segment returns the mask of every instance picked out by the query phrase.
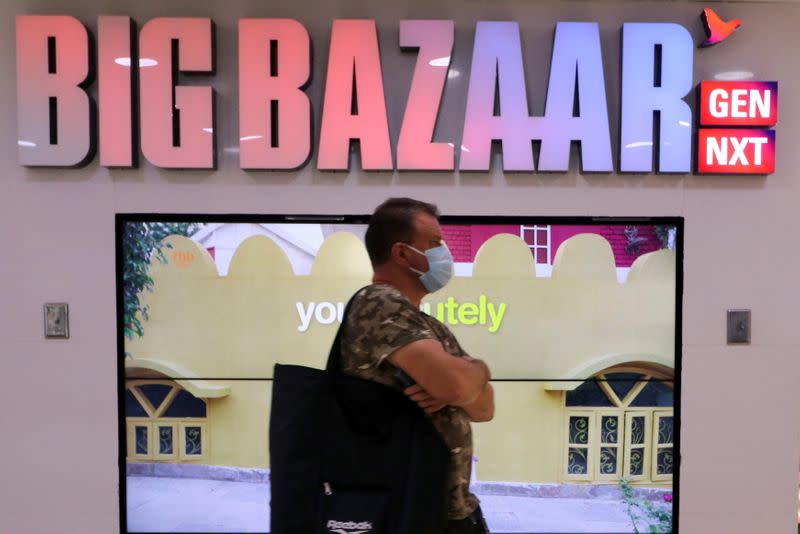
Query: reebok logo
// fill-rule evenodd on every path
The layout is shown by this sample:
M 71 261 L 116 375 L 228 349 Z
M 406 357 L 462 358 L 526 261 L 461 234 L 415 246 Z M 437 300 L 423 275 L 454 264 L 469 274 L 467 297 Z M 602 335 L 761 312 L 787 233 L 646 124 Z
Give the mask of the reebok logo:
M 346 521 L 346 522 L 332 520 L 328 520 L 327 527 L 331 533 L 342 534 L 365 534 L 371 531 L 373 527 L 372 523 L 367 521 L 361 522 Z

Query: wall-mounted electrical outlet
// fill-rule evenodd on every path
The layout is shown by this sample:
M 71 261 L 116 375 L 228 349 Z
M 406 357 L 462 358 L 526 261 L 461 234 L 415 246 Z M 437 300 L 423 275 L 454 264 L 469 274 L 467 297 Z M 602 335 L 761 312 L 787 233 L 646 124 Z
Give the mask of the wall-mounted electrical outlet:
M 727 344 L 749 344 L 751 340 L 751 310 L 727 310 Z
M 69 338 L 69 312 L 67 303 L 45 303 L 44 308 L 45 338 Z

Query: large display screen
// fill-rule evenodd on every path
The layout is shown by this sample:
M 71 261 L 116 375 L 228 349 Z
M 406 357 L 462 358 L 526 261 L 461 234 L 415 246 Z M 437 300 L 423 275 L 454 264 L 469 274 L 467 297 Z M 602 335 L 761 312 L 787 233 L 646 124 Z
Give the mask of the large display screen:
M 676 532 L 679 470 L 681 308 L 683 220 L 679 218 L 625 219 L 442 216 L 443 237 L 455 259 L 455 275 L 447 286 L 423 299 L 420 309 L 448 326 L 468 353 L 486 361 L 492 372 L 496 408 L 493 421 L 473 424 L 474 448 L 471 491 L 477 496 L 492 533 L 535 532 Z M 371 281 L 372 270 L 364 243 L 368 217 L 117 214 L 117 253 L 121 516 L 122 532 L 270 532 L 270 466 L 268 432 L 274 364 L 281 363 L 323 368 L 348 298 Z

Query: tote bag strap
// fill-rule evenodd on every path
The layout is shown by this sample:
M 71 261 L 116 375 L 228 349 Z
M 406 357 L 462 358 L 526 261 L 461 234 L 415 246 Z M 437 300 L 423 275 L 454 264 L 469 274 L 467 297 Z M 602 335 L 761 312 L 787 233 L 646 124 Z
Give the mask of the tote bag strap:
M 337 332 L 330 350 L 325 371 L 329 377 L 340 374 L 342 369 L 342 361 L 341 348 L 343 332 L 351 305 L 356 295 L 369 286 L 364 286 L 356 291 L 347 303 L 344 309 L 341 323 L 338 328 Z

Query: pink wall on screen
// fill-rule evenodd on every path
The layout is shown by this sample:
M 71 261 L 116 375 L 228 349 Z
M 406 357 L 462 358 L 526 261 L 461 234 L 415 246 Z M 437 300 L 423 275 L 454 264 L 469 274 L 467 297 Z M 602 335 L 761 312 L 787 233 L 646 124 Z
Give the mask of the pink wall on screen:
M 628 242 L 624 232 L 626 225 L 579 226 L 575 225 L 551 225 L 551 239 L 550 262 L 554 260 L 558 247 L 569 238 L 582 233 L 595 233 L 601 235 L 608 240 L 614 252 L 617 267 L 630 267 L 638 256 L 661 249 L 660 242 L 654 231 L 652 226 L 635 226 L 638 230 L 638 236 L 646 239 L 640 244 L 638 252 L 628 252 L 627 247 Z M 505 233 L 520 236 L 520 225 L 444 225 L 443 230 L 444 238 L 453 255 L 456 262 L 473 262 L 476 254 L 482 244 L 496 234 Z
M 630 254 L 627 250 L 627 239 L 624 234 L 625 225 L 585 226 L 559 226 L 553 225 L 551 231 L 551 263 L 559 246 L 570 237 L 583 233 L 593 233 L 600 234 L 608 240 L 614 252 L 617 267 L 630 267 L 637 257 L 643 254 L 661 249 L 661 244 L 654 231 L 652 226 L 635 226 L 638 230 L 638 236 L 647 239 L 640 244 L 638 252 Z
M 442 227 L 444 239 L 452 253 L 456 262 L 473 262 L 476 254 L 482 244 L 494 235 L 501 233 L 510 233 L 515 235 L 519 235 L 519 225 L 446 225 Z

